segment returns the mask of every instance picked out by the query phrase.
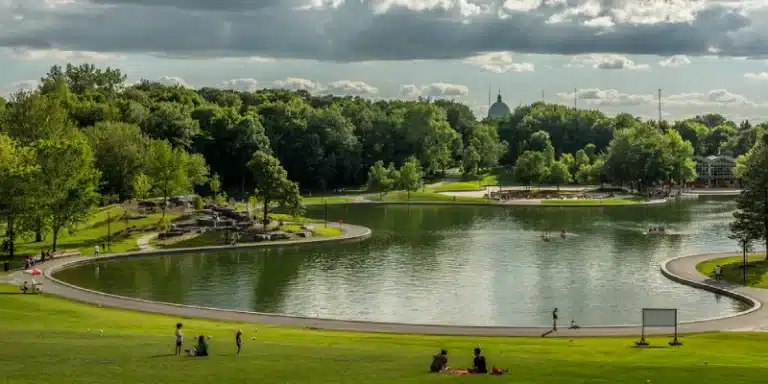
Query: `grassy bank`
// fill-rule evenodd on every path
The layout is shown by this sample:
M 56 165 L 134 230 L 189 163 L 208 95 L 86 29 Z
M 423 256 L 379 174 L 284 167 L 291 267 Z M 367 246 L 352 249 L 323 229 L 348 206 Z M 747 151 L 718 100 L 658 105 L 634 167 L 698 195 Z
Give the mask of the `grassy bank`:
M 360 199 L 363 195 L 350 195 L 346 196 L 332 195 L 327 196 L 302 196 L 301 200 L 304 205 L 332 204 L 338 204 L 351 203 L 356 201 Z
M 145 233 L 138 233 L 121 236 L 116 235 L 127 228 L 152 230 L 162 217 L 160 212 L 149 215 L 145 218 L 133 219 L 127 221 L 119 219 L 127 210 L 118 204 L 96 209 L 83 224 L 78 225 L 73 233 L 62 233 L 58 241 L 57 251 L 78 251 L 85 255 L 93 255 L 95 246 L 106 242 L 109 232 L 112 234 L 111 252 L 125 252 L 139 250 L 135 241 Z M 16 246 L 16 255 L 20 256 L 27 255 L 39 255 L 41 250 L 51 250 L 53 238 L 49 232 L 42 242 L 34 242 L 32 238 L 28 236 L 17 241 Z M 165 215 L 168 219 L 172 220 L 180 216 L 179 212 L 170 211 Z M 15 268 L 21 265 L 21 257 L 15 257 L 12 262 Z M 107 222 L 110 217 L 112 222 Z
M 42 295 L 6 294 L 0 309 L 0 326 L 7 330 L 0 353 L 3 381 L 11 383 L 181 383 L 207 378 L 216 383 L 256 382 L 263 383 L 428 383 L 447 382 L 470 383 L 490 382 L 553 384 L 611 383 L 688 383 L 709 384 L 766 382 L 768 352 L 762 347 L 768 340 L 768 335 L 727 333 L 683 337 L 684 347 L 666 347 L 667 338 L 649 338 L 657 348 L 641 349 L 631 347 L 636 338 L 582 338 L 572 339 L 450 337 L 352 333 L 263 326 L 178 318 L 89 306 Z M 498 378 L 483 376 L 455 376 L 426 373 L 431 356 L 441 348 L 448 349 L 450 366 L 465 367 L 471 365 L 471 348 L 482 345 L 489 364 L 510 369 L 511 374 Z M 203 359 L 172 356 L 173 326 L 178 320 L 184 323 L 185 349 L 197 334 L 211 335 L 210 356 Z M 240 356 L 235 356 L 234 333 L 238 328 L 244 331 L 244 349 Z M 16 287 L 0 286 L 0 290 L 14 291 Z
M 294 233 L 304 231 L 301 227 L 304 223 L 312 227 L 311 231 L 314 238 L 323 237 L 335 237 L 340 236 L 344 233 L 341 228 L 334 226 L 330 226 L 326 227 L 321 220 L 302 217 L 298 219 L 288 215 L 282 214 L 269 214 L 276 221 L 282 220 L 286 223 L 279 229 L 289 233 Z M 227 245 L 224 232 L 220 231 L 207 231 L 207 232 L 189 237 L 179 241 L 172 240 L 168 242 L 160 241 L 156 241 L 151 245 L 161 248 L 183 248 L 212 246 Z M 302 241 L 302 238 L 297 238 L 296 241 Z M 275 224 L 274 229 L 278 229 L 276 225 Z
M 452 196 L 431 192 L 412 192 L 409 194 L 405 191 L 391 191 L 383 195 L 378 194 L 369 196 L 368 199 L 372 201 L 389 202 L 439 202 L 450 203 L 454 202 L 463 203 L 489 203 L 488 199 L 474 197 Z M 495 203 L 495 200 L 490 200 L 491 203 Z
M 640 198 L 636 198 L 631 198 L 615 199 L 549 199 L 540 201 L 542 205 L 629 205 L 647 203 L 647 200 Z
M 450 191 L 463 191 L 482 190 L 486 185 L 490 185 L 494 186 L 499 185 L 513 185 L 514 181 L 511 172 L 510 172 L 503 168 L 497 168 L 488 173 L 472 179 L 464 179 L 457 181 L 446 181 L 428 188 L 428 190 L 433 192 Z
M 714 278 L 714 270 L 719 264 L 722 268 L 722 279 L 726 281 L 738 284 L 744 284 L 744 279 L 742 266 L 743 262 L 743 255 L 720 258 L 699 263 L 696 268 L 700 273 Z M 751 287 L 768 289 L 768 261 L 765 260 L 765 255 L 749 255 L 747 260 L 748 264 L 746 278 L 746 285 Z

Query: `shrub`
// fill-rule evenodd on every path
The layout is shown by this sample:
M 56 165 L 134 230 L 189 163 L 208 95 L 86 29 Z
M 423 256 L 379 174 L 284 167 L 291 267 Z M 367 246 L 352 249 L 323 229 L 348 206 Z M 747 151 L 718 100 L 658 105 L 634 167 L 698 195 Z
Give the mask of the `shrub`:
M 193 200 L 193 207 L 197 210 L 203 209 L 204 205 L 204 202 L 201 196 L 195 196 Z

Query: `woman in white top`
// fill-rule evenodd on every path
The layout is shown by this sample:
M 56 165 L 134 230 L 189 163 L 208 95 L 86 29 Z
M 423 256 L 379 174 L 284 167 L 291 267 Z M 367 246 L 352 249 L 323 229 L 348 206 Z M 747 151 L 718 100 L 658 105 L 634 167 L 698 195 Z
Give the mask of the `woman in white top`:
M 182 323 L 177 323 L 176 326 L 175 337 L 176 341 L 175 348 L 175 354 L 178 355 L 181 353 L 182 346 L 183 340 L 183 335 L 181 330 L 182 326 Z

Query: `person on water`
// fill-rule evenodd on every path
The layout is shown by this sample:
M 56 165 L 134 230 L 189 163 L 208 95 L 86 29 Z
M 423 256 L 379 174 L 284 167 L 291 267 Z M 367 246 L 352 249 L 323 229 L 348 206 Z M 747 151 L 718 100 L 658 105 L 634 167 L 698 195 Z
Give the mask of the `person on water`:
M 562 231 L 561 229 L 561 237 L 565 237 L 567 236 L 567 232 L 563 229 Z

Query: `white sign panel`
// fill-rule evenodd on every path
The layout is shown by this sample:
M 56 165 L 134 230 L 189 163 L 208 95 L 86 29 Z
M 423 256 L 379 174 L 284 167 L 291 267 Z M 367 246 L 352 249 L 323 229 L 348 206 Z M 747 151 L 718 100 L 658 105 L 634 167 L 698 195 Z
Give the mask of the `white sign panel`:
M 642 312 L 643 327 L 676 327 L 677 323 L 677 309 L 666 309 L 644 308 Z

